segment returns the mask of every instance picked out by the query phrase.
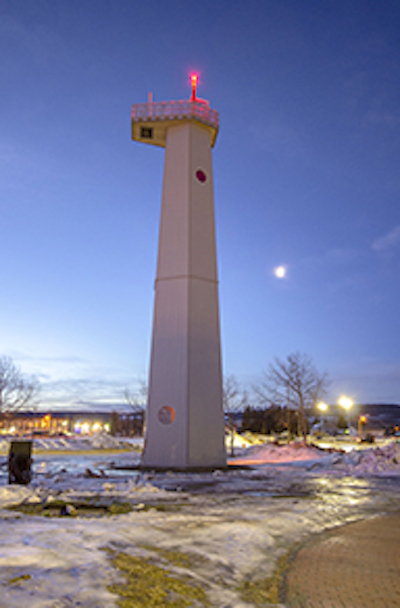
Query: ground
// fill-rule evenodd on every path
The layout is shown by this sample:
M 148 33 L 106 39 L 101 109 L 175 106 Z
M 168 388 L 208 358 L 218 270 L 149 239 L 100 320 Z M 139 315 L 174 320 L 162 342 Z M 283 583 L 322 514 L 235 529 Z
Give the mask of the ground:
M 8 486 L 5 474 L 0 480 L 0 567 L 1 606 L 8 608 L 27 606 L 34 608 L 105 608 L 119 606 L 185 606 L 247 607 L 279 605 L 279 568 L 291 550 L 310 536 L 350 522 L 365 520 L 378 514 L 397 512 L 400 492 L 400 443 L 393 442 L 360 451 L 343 451 L 269 445 L 240 448 L 235 463 L 242 467 L 211 473 L 142 473 L 135 468 L 140 456 L 138 451 L 117 450 L 118 444 L 97 439 L 97 450 L 88 450 L 93 441 L 38 442 L 34 455 L 34 472 L 31 486 Z M 154 596 L 141 598 L 137 587 L 123 587 L 129 577 L 150 581 Z M 79 507 L 72 515 L 60 517 L 62 504 Z M 63 452 L 51 451 L 62 446 Z

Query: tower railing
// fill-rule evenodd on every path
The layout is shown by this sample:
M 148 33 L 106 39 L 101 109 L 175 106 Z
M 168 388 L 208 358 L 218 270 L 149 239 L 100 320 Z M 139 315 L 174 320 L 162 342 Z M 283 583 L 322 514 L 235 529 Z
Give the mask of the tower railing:
M 206 101 L 198 100 L 193 101 L 183 100 L 177 100 L 175 101 L 141 103 L 132 105 L 132 122 L 152 121 L 175 120 L 194 119 L 205 124 L 218 129 L 219 123 L 219 116 L 217 111 L 212 109 Z

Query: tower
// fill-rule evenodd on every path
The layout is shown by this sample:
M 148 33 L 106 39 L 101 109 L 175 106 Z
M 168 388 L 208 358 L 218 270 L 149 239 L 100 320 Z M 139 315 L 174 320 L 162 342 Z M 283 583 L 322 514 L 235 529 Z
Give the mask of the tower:
M 226 463 L 222 401 L 222 382 L 213 190 L 213 179 L 211 149 L 214 145 L 219 125 L 218 113 L 196 95 L 197 76 L 192 76 L 192 94 L 189 100 L 154 102 L 150 93 L 148 103 L 132 105 L 132 136 L 135 141 L 166 147 L 165 157 L 155 296 L 146 433 L 142 464 L 146 468 L 173 469 L 188 469 L 222 467 Z

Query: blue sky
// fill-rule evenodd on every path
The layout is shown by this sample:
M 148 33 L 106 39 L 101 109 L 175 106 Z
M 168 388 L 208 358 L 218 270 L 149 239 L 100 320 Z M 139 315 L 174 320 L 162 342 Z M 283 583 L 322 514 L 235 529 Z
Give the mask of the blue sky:
M 11 355 L 24 372 L 40 376 L 44 405 L 112 404 L 121 400 L 124 389 L 147 377 L 163 161 L 163 150 L 130 141 L 130 107 L 152 92 L 155 100 L 184 99 L 190 96 L 189 74 L 195 69 L 200 75 L 199 92 L 220 114 L 220 131 L 214 151 L 214 170 L 224 372 L 235 374 L 243 384 L 253 384 L 271 360 L 299 350 L 309 355 L 320 370 L 328 372 L 332 380 L 329 398 L 333 403 L 342 392 L 363 402 L 400 402 L 400 203 L 400 37 L 400 4 L 395 0 L 206 0 L 201 3 L 190 0 L 34 0 L 0 0 L 0 212 L 0 354 Z M 272 271 L 279 265 L 287 266 L 285 279 L 278 279 Z

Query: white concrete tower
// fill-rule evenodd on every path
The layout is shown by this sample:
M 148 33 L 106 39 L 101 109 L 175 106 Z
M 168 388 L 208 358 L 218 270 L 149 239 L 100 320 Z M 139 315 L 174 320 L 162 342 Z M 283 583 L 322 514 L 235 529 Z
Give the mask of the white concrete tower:
M 218 113 L 210 108 L 208 102 L 196 97 L 197 76 L 192 76 L 192 97 L 187 101 L 153 102 L 150 94 L 148 103 L 132 105 L 132 136 L 134 140 L 166 147 L 165 158 L 153 328 L 146 435 L 142 466 L 149 468 L 190 470 L 225 466 L 224 423 L 222 404 L 222 381 L 213 192 L 213 181 L 211 149 L 214 145 L 218 129 Z

